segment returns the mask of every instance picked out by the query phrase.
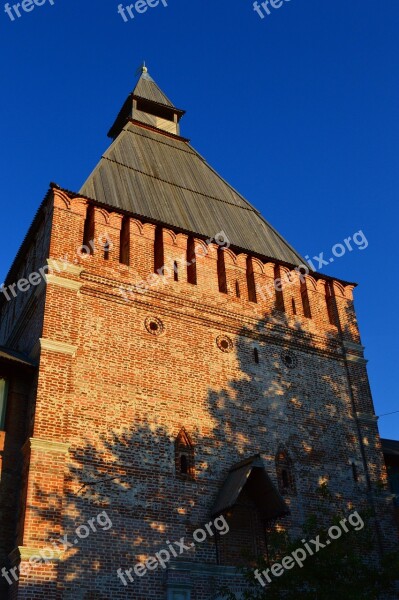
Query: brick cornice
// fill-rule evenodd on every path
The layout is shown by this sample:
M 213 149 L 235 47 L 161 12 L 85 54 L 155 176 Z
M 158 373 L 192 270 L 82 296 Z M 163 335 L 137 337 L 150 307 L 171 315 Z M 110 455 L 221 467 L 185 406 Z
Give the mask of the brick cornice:
M 358 363 L 366 365 L 368 362 L 368 360 L 360 356 L 348 353 L 346 353 L 346 359 L 351 362 Z
M 77 351 L 78 347 L 64 342 L 61 342 L 44 338 L 40 338 L 39 341 L 41 350 L 46 350 L 60 353 L 69 355 L 73 357 L 75 356 Z
M 28 439 L 23 446 L 22 450 L 25 452 L 29 449 L 33 450 L 37 450 L 45 452 L 52 453 L 68 454 L 70 446 L 70 444 L 68 443 L 51 440 L 45 440 L 38 438 L 33 437 Z
M 18 565 L 22 561 L 28 561 L 35 556 L 38 560 L 33 562 L 32 567 L 33 568 L 35 563 L 42 562 L 56 562 L 60 561 L 64 553 L 48 544 L 48 545 L 41 548 L 24 546 L 19 546 L 14 549 L 8 556 L 12 565 Z M 54 555 L 50 558 L 49 554 L 50 550 Z M 44 556 L 40 554 L 42 552 Z
M 370 413 L 357 412 L 356 415 L 357 419 L 361 421 L 373 424 L 377 422 L 379 417 L 375 415 Z
M 365 348 L 366 347 L 361 344 L 359 344 L 349 341 L 345 341 L 344 339 L 343 344 L 343 346 L 348 350 L 354 350 L 359 352 L 363 352 Z
M 47 262 L 50 268 L 58 272 L 61 261 L 62 263 L 62 272 L 77 276 L 79 277 L 84 269 L 84 267 L 76 265 L 71 263 L 67 263 L 63 261 L 49 258 Z
M 79 292 L 83 284 L 83 283 L 62 277 L 53 274 L 49 274 L 45 276 L 46 282 L 48 285 L 51 284 L 56 285 L 65 289 L 74 291 Z

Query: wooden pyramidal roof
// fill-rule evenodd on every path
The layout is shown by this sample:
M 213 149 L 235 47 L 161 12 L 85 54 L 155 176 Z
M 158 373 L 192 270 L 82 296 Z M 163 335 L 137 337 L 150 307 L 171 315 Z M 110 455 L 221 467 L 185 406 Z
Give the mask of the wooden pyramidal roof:
M 223 179 L 190 144 L 187 139 L 180 137 L 179 122 L 185 111 L 176 108 L 151 77 L 144 66 L 134 91 L 129 95 L 109 133 L 114 140 L 80 190 L 81 194 L 98 202 L 133 214 L 140 217 L 204 237 L 213 237 L 223 230 L 233 247 L 264 257 L 295 265 L 302 264 L 304 260 L 252 205 Z
M 145 67 L 142 67 L 142 72 L 137 84 L 133 92 L 133 94 L 145 99 L 169 106 L 173 108 L 173 104 L 158 86 L 149 74 Z

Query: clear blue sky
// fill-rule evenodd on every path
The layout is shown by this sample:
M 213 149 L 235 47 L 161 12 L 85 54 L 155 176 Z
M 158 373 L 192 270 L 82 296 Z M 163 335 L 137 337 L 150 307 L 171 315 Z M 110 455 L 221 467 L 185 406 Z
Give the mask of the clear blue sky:
M 397 258 L 399 122 L 399 54 L 398 50 L 399 0 L 291 0 L 262 20 L 252 9 L 252 0 L 171 0 L 125 23 L 117 12 L 118 0 L 52 0 L 12 21 L 4 12 L 4 0 L 0 4 L 1 81 L 2 251 L 0 274 L 2 281 L 50 181 L 77 191 L 109 142 L 105 134 L 135 81 L 135 71 L 144 58 L 151 74 L 176 105 L 189 111 L 182 122 L 182 132 L 222 175 L 259 208 L 266 218 L 304 255 L 328 254 L 332 246 L 361 229 L 369 241 L 368 249 L 352 251 L 325 268 L 323 272 L 359 283 L 355 297 L 377 414 L 398 410 L 398 291 Z M 382 436 L 399 438 L 399 413 L 380 420 Z

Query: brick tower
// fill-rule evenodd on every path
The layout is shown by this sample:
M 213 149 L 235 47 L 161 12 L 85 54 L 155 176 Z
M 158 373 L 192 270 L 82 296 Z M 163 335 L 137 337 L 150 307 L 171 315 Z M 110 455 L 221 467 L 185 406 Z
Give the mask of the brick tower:
M 51 184 L 1 289 L 0 370 L 0 522 L 1 598 L 47 600 L 213 600 L 219 585 L 233 582 L 238 591 L 243 584 L 235 570 L 244 548 L 258 555 L 266 552 L 265 528 L 278 518 L 293 528 L 316 506 L 316 486 L 327 480 L 330 490 L 355 507 L 369 506 L 376 517 L 377 553 L 389 547 L 394 524 L 389 495 L 375 493 L 379 482 L 386 479 L 376 421 L 353 303 L 353 284 L 310 272 L 301 257 L 255 209 L 214 171 L 179 132 L 183 112 L 166 97 L 143 67 L 138 83 L 125 102 L 110 131 L 112 143 L 79 192 L 75 193 Z

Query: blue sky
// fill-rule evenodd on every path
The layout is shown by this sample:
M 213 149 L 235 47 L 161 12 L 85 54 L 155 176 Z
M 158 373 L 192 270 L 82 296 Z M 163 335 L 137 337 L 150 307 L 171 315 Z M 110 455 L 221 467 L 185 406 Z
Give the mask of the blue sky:
M 188 111 L 182 122 L 182 134 L 190 138 L 193 144 L 226 179 L 245 195 L 302 255 L 329 254 L 332 246 L 362 229 L 369 243 L 365 251 L 356 249 L 324 268 L 324 273 L 359 283 L 355 297 L 377 414 L 399 410 L 397 398 L 398 282 L 396 267 L 398 208 L 399 104 L 398 53 L 399 3 L 395 0 L 286 1 L 263 20 L 253 11 L 252 0 L 170 0 L 125 23 L 117 11 L 118 0 L 55 0 L 11 21 L 0 4 L 1 82 L 2 240 L 0 278 L 3 279 L 50 181 L 77 191 L 108 144 L 106 134 L 129 91 L 134 87 L 136 69 L 144 58 L 153 77 L 176 105 Z M 380 419 L 380 431 L 384 437 L 399 437 L 399 413 Z

